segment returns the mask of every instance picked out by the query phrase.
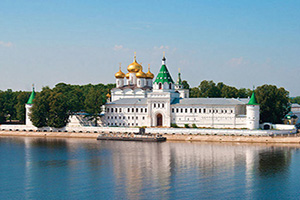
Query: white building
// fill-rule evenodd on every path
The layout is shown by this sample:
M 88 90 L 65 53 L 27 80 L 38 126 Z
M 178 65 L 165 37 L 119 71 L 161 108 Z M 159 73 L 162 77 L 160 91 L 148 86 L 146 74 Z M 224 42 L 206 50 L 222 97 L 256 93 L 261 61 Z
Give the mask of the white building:
M 189 98 L 189 90 L 183 88 L 179 72 L 178 79 L 175 84 L 166 66 L 166 58 L 163 56 L 161 68 L 155 80 L 153 81 L 154 76 L 148 68 L 148 73 L 144 73 L 142 67 L 137 61 L 135 56 L 133 62 L 127 68 L 128 72 L 126 75 L 120 70 L 115 74 L 116 80 L 116 88 L 111 90 L 111 96 L 108 96 L 108 101 L 105 106 L 104 115 L 102 119 L 103 126 L 123 126 L 128 127 L 132 126 L 163 127 L 170 127 L 172 123 L 182 127 L 186 124 L 190 126 L 195 125 L 199 127 L 226 128 L 238 128 L 259 129 L 259 106 L 256 101 L 254 91 L 250 99 L 218 98 Z

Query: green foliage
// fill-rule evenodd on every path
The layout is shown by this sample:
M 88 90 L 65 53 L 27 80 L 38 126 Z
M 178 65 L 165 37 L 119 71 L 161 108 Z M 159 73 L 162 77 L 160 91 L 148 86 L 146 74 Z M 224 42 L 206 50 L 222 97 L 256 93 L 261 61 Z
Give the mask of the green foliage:
M 48 116 L 49 116 L 47 125 L 51 127 L 57 128 L 61 128 L 67 125 L 69 117 L 69 112 L 68 101 L 67 96 L 60 92 L 56 92 L 55 90 L 53 91 L 52 91 L 50 96 L 49 99 L 49 111 Z
M 185 129 L 186 128 L 190 128 L 189 124 L 184 124 Z
M 292 98 L 290 100 L 291 103 L 295 103 L 300 104 L 300 96 L 296 96 L 298 97 Z
M 15 105 L 16 113 L 16 119 L 22 122 L 25 122 L 25 115 L 26 111 L 25 109 L 25 105 L 28 100 L 30 96 L 30 92 L 18 92 L 17 99 L 17 104 Z
M 171 127 L 176 128 L 181 128 L 175 123 L 171 123 Z
M 190 86 L 186 80 L 184 80 L 182 81 L 183 89 L 190 89 Z
M 4 111 L 4 100 L 3 95 L 4 97 L 4 92 L 0 91 L 0 123 L 4 123 L 6 121 Z
M 31 119 L 33 125 L 39 128 L 42 127 L 48 126 L 49 112 L 50 108 L 49 103 L 49 98 L 51 94 L 52 90 L 48 87 L 44 87 L 40 93 L 37 93 L 37 94 L 34 100 L 34 103 L 31 109 L 30 119 Z
M 195 125 L 197 124 L 192 124 L 192 128 L 199 128 Z
M 276 86 L 272 85 L 265 85 L 258 87 L 255 91 L 255 92 L 257 100 L 260 105 L 260 118 L 261 122 L 282 123 L 282 120 L 284 116 L 288 113 L 289 109 L 289 92 L 287 91 L 283 88 L 277 88 Z
M 97 126 L 97 122 L 100 117 L 101 110 L 102 105 L 105 103 L 105 99 L 104 95 L 99 89 L 92 87 L 86 97 L 85 102 L 85 110 L 88 115 L 89 120 L 95 121 L 94 122 L 95 124 L 93 125 Z

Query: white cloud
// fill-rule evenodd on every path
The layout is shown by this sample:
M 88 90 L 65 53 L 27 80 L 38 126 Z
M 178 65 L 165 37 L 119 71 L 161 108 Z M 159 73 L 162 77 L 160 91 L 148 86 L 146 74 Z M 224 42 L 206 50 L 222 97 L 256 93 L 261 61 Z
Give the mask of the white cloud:
M 123 49 L 123 45 L 115 45 L 113 49 L 113 50 L 118 51 L 122 49 Z
M 244 57 L 241 57 L 237 58 L 233 58 L 228 61 L 228 64 L 232 66 L 233 67 L 241 66 L 249 63 L 248 62 L 248 61 L 243 58 Z
M 7 47 L 11 47 L 13 44 L 10 42 L 8 42 L 0 41 L 0 46 Z

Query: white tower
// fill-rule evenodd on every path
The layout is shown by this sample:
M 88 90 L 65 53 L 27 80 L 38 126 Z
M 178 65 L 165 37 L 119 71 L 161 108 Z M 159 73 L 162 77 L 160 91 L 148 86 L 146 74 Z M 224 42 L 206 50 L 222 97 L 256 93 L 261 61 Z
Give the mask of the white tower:
M 33 105 L 33 101 L 35 97 L 35 93 L 36 95 L 35 90 L 33 85 L 33 89 L 31 94 L 26 104 L 25 103 L 26 114 L 25 123 L 27 126 L 31 126 L 33 125 L 30 119 L 30 116 L 29 116 L 31 112 L 31 109 Z
M 259 127 L 259 123 L 260 107 L 256 100 L 254 90 L 252 94 L 252 95 L 246 107 L 247 116 L 246 114 L 247 120 L 247 125 L 248 129 L 252 130 L 254 129 L 258 129 Z

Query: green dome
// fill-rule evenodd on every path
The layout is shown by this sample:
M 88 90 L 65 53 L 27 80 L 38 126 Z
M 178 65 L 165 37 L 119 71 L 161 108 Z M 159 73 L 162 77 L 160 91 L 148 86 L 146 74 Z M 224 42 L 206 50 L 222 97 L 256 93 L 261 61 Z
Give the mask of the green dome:
M 31 94 L 29 100 L 28 98 L 27 104 L 33 104 L 33 100 L 34 100 L 36 94 L 33 86 L 33 90 Z

